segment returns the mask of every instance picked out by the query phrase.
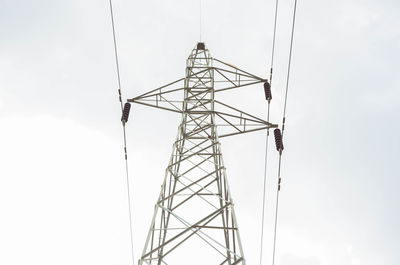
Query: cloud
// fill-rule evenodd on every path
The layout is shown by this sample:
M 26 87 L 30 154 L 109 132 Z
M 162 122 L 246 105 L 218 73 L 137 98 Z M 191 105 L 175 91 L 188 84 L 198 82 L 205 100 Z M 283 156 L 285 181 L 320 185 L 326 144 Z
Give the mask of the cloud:
M 288 255 L 283 256 L 281 262 L 280 260 L 280 264 L 285 265 L 290 265 L 294 264 L 303 265 L 319 265 L 323 264 L 319 261 L 319 259 L 315 257 L 305 257 L 293 255 L 288 254 Z
M 56 263 L 61 264 L 85 264 L 95 262 L 99 264 L 111 264 L 117 259 L 117 263 L 124 263 L 122 256 L 129 256 L 129 250 L 123 242 L 129 242 L 126 210 L 126 192 L 120 143 L 95 130 L 83 127 L 70 120 L 62 120 L 46 115 L 33 117 L 19 118 L 0 118 L 2 126 L 0 134 L 0 160 L 3 161 L 0 170 L 0 207 L 2 214 L 0 232 L 2 236 L 0 246 L 3 250 L 0 259 L 1 264 L 22 264 L 28 262 L 46 264 Z
M 129 243 L 121 139 L 120 118 L 108 2 L 88 1 L 40 1 L 33 4 L 28 1 L 3 1 L 0 18 L 2 33 L 0 71 L 0 205 L 5 217 L 0 220 L 0 246 L 6 254 L 0 257 L 0 263 L 9 264 L 35 263 L 56 264 L 125 264 L 129 262 Z M 300 1 L 296 28 L 282 174 L 283 180 L 278 231 L 278 262 L 285 264 L 368 264 L 384 263 L 388 265 L 399 264 L 399 209 L 397 188 L 399 183 L 397 161 L 399 147 L 399 78 L 396 70 L 399 59 L 400 25 L 398 1 L 317 1 Z M 124 98 L 130 98 L 183 76 L 187 56 L 198 39 L 197 1 L 152 1 L 137 3 L 130 1 L 114 1 L 121 72 Z M 268 76 L 273 20 L 273 1 L 204 1 L 204 38 L 213 55 L 262 76 Z M 128 130 L 129 165 L 132 173 L 135 248 L 137 255 L 143 245 L 179 121 L 178 116 L 133 105 Z M 222 147 L 248 265 L 258 261 L 265 133 L 256 133 L 222 141 Z M 273 86 L 272 121 L 279 123 L 281 119 L 291 21 L 292 2 L 284 2 L 280 7 Z M 263 117 L 266 109 L 261 86 L 236 91 L 222 99 L 237 107 Z M 265 258 L 270 259 L 276 185 L 277 155 L 271 147 L 268 176 Z

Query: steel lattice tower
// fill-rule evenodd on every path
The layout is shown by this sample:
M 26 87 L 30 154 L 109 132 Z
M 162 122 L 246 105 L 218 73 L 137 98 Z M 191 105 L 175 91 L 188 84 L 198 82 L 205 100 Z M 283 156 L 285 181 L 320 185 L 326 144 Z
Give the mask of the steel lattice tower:
M 205 264 L 228 265 L 246 264 L 243 252 L 232 199 L 227 180 L 219 138 L 270 128 L 277 126 L 216 100 L 216 93 L 245 86 L 267 82 L 267 80 L 256 76 L 231 65 L 211 57 L 204 43 L 198 43 L 188 58 L 185 77 L 127 101 L 174 112 L 181 114 L 181 120 L 169 164 L 166 170 L 159 197 L 155 206 L 154 214 L 139 264 L 171 264 Z

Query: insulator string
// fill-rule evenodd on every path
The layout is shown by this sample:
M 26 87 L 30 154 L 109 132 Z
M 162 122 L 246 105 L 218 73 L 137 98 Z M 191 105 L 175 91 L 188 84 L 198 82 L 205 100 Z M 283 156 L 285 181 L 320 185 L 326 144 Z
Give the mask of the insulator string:
M 134 257 L 133 231 L 132 218 L 131 195 L 130 186 L 130 182 L 128 165 L 127 156 L 127 142 L 125 122 L 122 119 L 123 135 L 124 152 L 125 164 L 126 181 L 127 189 L 128 209 L 129 219 L 130 235 L 131 249 L 132 263 L 133 265 L 135 260 Z M 117 46 L 117 42 L 115 30 L 114 15 L 113 11 L 112 0 L 109 0 L 110 13 L 111 17 L 112 31 L 113 37 L 114 49 L 116 68 L 118 84 L 118 93 L 121 110 L 121 114 L 123 115 L 124 108 L 123 105 L 122 98 L 121 83 L 120 72 L 118 54 Z

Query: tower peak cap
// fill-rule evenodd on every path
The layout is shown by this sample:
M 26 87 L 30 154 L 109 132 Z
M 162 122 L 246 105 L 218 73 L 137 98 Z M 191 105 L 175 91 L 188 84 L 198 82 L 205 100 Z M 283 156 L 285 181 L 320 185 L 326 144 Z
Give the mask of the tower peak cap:
M 203 42 L 198 42 L 196 48 L 198 50 L 205 50 L 205 43 Z

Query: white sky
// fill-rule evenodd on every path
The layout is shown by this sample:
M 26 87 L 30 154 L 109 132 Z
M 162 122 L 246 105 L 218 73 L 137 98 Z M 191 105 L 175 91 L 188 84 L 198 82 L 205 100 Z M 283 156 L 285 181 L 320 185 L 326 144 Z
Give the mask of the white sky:
M 0 264 L 76 264 L 130 264 L 129 235 L 120 118 L 108 1 L 0 0 Z M 282 172 L 283 181 L 278 232 L 277 265 L 345 265 L 400 264 L 400 224 L 398 151 L 400 147 L 399 104 L 400 99 L 398 66 L 400 59 L 400 2 L 388 0 L 299 1 Z M 124 98 L 132 97 L 183 76 L 186 57 L 199 39 L 199 1 L 136 1 L 114 0 Z M 203 0 L 203 37 L 213 56 L 229 62 L 258 75 L 267 76 L 270 58 L 274 1 Z M 173 114 L 134 105 L 128 125 L 128 143 L 133 195 L 135 256 L 141 252 L 180 117 Z M 249 264 L 258 264 L 262 184 L 265 135 L 259 132 L 221 141 L 245 253 Z M 293 2 L 280 0 L 272 109 L 273 121 L 280 122 L 281 118 Z M 232 105 L 263 117 L 266 109 L 262 86 L 232 92 Z M 272 149 L 268 179 L 265 263 L 270 265 L 274 196 L 276 177 L 276 152 Z

